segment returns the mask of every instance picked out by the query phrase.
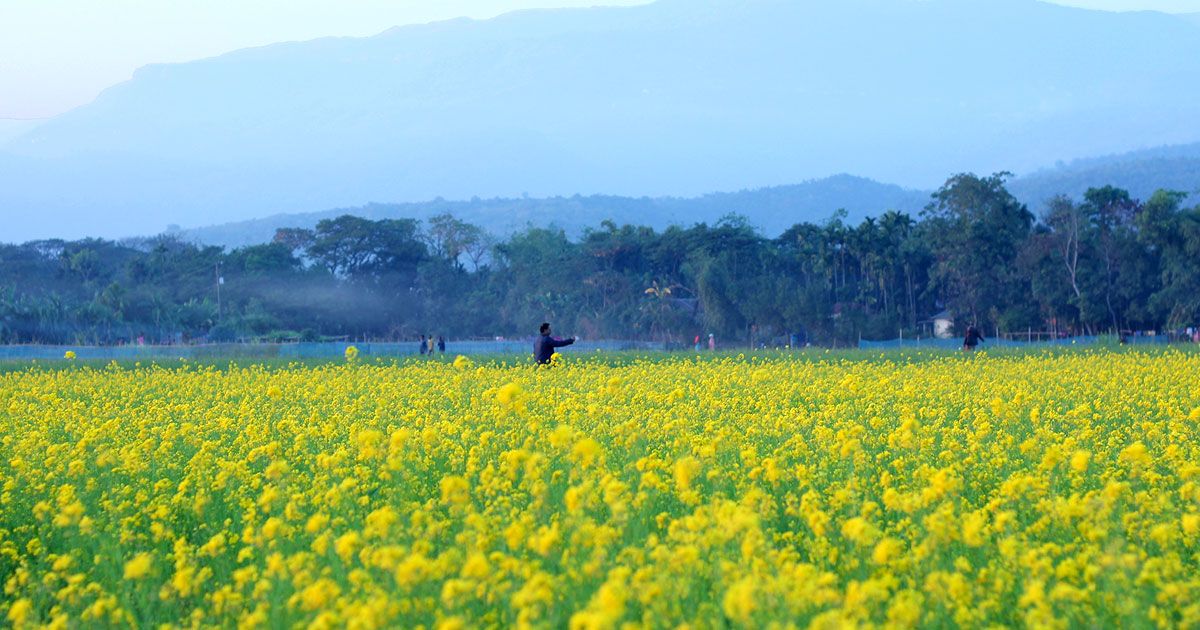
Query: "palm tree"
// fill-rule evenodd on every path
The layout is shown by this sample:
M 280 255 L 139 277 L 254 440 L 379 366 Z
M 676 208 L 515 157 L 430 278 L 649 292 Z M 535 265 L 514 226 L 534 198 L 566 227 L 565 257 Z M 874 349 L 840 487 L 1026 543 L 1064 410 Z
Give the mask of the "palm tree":
M 672 290 L 679 288 L 678 285 L 661 286 L 656 279 L 643 293 L 650 298 L 649 302 L 642 307 L 642 312 L 649 317 L 651 324 L 651 336 L 655 335 L 656 331 L 662 333 L 662 340 L 665 345 L 668 340 L 668 325 L 673 308 L 672 301 Z

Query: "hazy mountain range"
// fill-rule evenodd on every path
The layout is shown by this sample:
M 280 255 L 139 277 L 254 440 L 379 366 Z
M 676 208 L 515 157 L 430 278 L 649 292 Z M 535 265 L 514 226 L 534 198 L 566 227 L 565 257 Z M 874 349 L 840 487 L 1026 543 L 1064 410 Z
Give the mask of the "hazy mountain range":
M 176 231 L 179 236 L 198 243 L 235 247 L 268 242 L 280 227 L 313 228 L 319 221 L 348 213 L 373 219 L 396 218 L 426 219 L 445 212 L 483 227 L 500 237 L 529 226 L 558 226 L 574 236 L 607 220 L 620 224 L 649 225 L 656 228 L 717 221 L 729 213 L 744 215 L 766 235 L 775 236 L 798 221 L 823 222 L 840 210 L 846 211 L 846 220 L 853 223 L 894 209 L 916 216 L 929 203 L 932 190 L 912 190 L 847 174 L 792 185 L 705 195 L 693 198 L 661 197 L 636 198 L 605 195 L 539 198 L 506 198 L 365 205 L 308 213 L 279 214 L 262 218 Z M 1143 201 L 1160 188 L 1192 193 L 1192 201 L 1200 198 L 1200 143 L 1080 160 L 1011 179 L 1008 188 L 1039 215 L 1050 198 L 1062 193 L 1080 200 L 1087 189 L 1111 184 L 1128 190 Z
M 528 226 L 556 226 L 575 236 L 588 228 L 598 228 L 605 219 L 620 224 L 648 225 L 661 229 L 673 224 L 687 226 L 701 222 L 715 223 L 728 214 L 744 215 L 767 234 L 778 234 L 798 221 L 829 217 L 840 208 L 854 221 L 878 213 L 880 209 L 894 209 L 916 213 L 928 203 L 929 194 L 847 175 L 840 175 L 817 181 L 730 193 L 714 193 L 694 198 L 648 197 L 635 198 L 604 195 L 539 198 L 505 198 L 389 204 L 377 204 L 312 213 L 288 214 L 182 231 L 179 235 L 196 242 L 233 247 L 268 242 L 279 227 L 314 227 L 320 220 L 348 214 L 374 219 L 395 218 L 426 219 L 445 212 L 483 227 L 497 236 L 504 236 Z
M 460 20 L 394 29 L 370 38 L 335 38 L 250 49 L 191 63 L 146 67 L 90 104 L 46 122 L 0 146 L 0 241 L 49 236 L 119 236 L 157 232 L 169 223 L 194 226 L 388 201 L 564 196 L 698 197 L 717 190 L 752 190 L 846 172 L 918 191 L 932 189 L 953 172 L 1033 171 L 1057 161 L 1200 140 L 1200 19 L 1149 12 L 1119 13 L 1088 11 L 1026 0 L 846 0 L 835 2 L 784 0 L 662 0 L 649 6 L 520 12 L 485 21 Z M 798 211 L 785 222 L 822 219 Z M 594 223 L 592 217 L 570 217 L 557 223 Z M 660 199 L 651 207 L 679 211 Z M 764 215 L 763 228 L 782 218 Z
M 34 120 L 12 119 L 0 118 L 0 145 L 1 145 L 28 132 L 43 121 L 38 120 Z
M 1036 211 L 1041 211 L 1045 201 L 1058 194 L 1064 194 L 1079 199 L 1088 188 L 1112 184 L 1130 191 L 1135 198 L 1146 200 L 1157 190 L 1165 189 L 1188 193 L 1192 204 L 1200 201 L 1200 143 L 1186 145 L 1170 146 L 1122 154 L 1077 160 L 1072 163 L 1038 171 L 1012 181 L 1009 187 L 1014 194 Z

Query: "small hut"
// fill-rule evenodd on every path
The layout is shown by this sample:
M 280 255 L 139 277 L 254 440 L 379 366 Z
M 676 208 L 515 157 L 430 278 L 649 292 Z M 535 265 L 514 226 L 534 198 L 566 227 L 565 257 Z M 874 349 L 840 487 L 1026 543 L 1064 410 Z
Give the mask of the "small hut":
M 954 326 L 954 319 L 950 312 L 944 310 L 935 315 L 931 318 L 920 322 L 922 328 L 932 333 L 932 336 L 938 339 L 950 339 L 955 337 Z

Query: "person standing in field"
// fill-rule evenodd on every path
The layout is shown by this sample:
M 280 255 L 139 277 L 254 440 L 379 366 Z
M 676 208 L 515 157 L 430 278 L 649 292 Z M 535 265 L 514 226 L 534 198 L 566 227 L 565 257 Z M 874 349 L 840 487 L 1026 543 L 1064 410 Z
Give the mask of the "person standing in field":
M 419 345 L 419 352 L 422 356 L 426 355 L 427 351 L 427 344 L 425 335 L 421 335 Z
M 976 326 L 970 325 L 972 326 L 968 326 L 964 340 L 963 349 L 966 352 L 970 352 L 974 351 L 980 342 L 985 341 L 985 338 Z
M 535 341 L 533 350 L 536 363 L 539 365 L 547 365 L 551 363 L 552 356 L 557 348 L 568 346 L 576 343 L 576 338 L 572 337 L 566 340 L 557 338 L 551 336 L 551 327 L 549 323 L 542 323 L 539 329 L 539 335 Z
M 715 336 L 711 332 L 708 336 L 708 347 L 709 351 L 715 351 L 716 347 Z
M 439 335 L 437 341 L 437 349 L 440 354 L 444 354 L 446 350 L 446 341 L 444 336 Z
M 701 341 L 701 337 L 699 334 L 694 337 L 694 348 L 696 352 L 700 352 L 702 348 Z

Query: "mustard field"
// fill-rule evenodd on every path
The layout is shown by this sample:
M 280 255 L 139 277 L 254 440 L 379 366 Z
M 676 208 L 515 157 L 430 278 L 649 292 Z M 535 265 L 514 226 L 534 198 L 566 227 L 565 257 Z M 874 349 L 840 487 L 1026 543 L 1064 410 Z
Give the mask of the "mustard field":
M 1091 350 L 1053 354 L 848 358 L 805 357 L 633 360 L 620 365 L 571 358 L 551 369 L 458 361 L 385 364 L 357 359 L 323 366 L 29 368 L 0 374 L 0 620 L 12 626 L 91 627 L 451 628 L 902 627 L 1200 627 L 1200 355 L 1176 351 L 1145 353 Z

